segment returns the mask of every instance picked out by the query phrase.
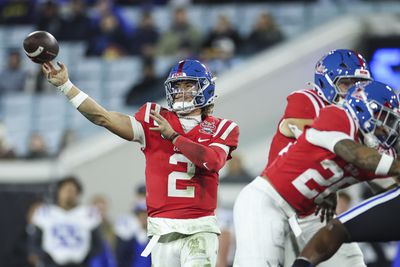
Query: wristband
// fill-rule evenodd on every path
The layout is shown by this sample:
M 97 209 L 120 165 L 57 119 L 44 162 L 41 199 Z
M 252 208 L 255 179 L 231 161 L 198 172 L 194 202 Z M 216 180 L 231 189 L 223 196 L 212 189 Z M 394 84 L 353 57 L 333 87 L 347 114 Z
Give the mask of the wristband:
M 72 105 L 77 109 L 88 97 L 89 96 L 85 93 L 81 91 L 76 95 L 76 96 L 69 100 Z
M 63 84 L 59 86 L 57 86 L 57 89 L 62 93 L 65 95 L 67 95 L 67 94 L 71 89 L 74 86 L 70 80 L 68 78 L 68 81 Z
M 393 157 L 386 154 L 382 154 L 381 158 L 376 168 L 375 173 L 377 175 L 387 175 L 394 160 L 394 158 Z
M 173 142 L 175 138 L 177 138 L 180 134 L 176 132 L 169 137 L 166 139 L 169 140 L 171 142 Z

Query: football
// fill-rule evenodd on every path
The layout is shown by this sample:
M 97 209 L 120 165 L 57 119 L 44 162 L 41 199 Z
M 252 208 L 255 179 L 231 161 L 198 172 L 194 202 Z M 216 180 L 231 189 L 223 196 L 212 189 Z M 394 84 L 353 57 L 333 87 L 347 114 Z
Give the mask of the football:
M 57 41 L 53 35 L 48 32 L 44 31 L 36 31 L 31 33 L 24 39 L 23 43 L 23 47 L 26 54 L 33 62 L 40 64 L 53 60 L 58 54 L 59 50 L 59 46 Z

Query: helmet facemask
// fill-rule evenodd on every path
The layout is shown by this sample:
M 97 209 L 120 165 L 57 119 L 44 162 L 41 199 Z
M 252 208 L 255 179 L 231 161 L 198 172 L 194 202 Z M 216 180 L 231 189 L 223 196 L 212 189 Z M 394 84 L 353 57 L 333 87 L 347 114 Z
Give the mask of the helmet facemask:
M 350 89 L 346 96 L 346 100 L 344 106 L 343 106 L 358 123 L 359 129 L 363 136 L 363 143 L 369 147 L 376 148 L 380 147 L 389 148 L 393 146 L 397 141 L 399 135 L 400 123 L 399 102 L 396 93 L 388 86 L 382 83 L 375 81 L 370 81 L 366 82 L 358 82 Z
M 336 94 L 333 98 L 332 103 L 338 105 L 344 104 L 343 103 L 344 99 L 347 94 L 348 90 L 358 82 L 370 81 L 371 79 L 366 77 L 354 76 L 337 76 L 333 82 L 333 87 L 335 90 Z M 346 89 L 344 91 L 340 86 L 341 84 L 345 84 Z
M 374 112 L 374 116 L 370 119 L 373 124 L 373 131 L 374 135 L 378 138 L 380 142 L 384 147 L 388 148 L 394 145 L 399 137 L 400 123 L 400 116 L 397 110 L 393 110 L 387 107 L 383 106 L 379 103 L 373 101 L 368 105 L 371 110 L 379 110 L 376 112 Z
M 170 108 L 172 110 L 178 114 L 183 115 L 187 114 L 197 108 L 205 106 L 205 98 L 203 92 L 204 88 L 207 88 L 209 84 L 208 80 L 203 78 L 189 77 L 178 77 L 169 79 L 165 82 L 165 86 L 168 105 Z M 185 81 L 187 84 L 185 85 Z

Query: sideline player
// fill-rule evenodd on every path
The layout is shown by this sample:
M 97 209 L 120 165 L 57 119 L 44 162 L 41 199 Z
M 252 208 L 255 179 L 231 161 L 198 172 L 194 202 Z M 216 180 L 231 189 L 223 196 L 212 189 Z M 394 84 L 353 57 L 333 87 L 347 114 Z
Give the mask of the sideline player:
M 55 204 L 44 204 L 36 208 L 32 216 L 30 224 L 28 228 L 28 249 L 30 262 L 35 266 L 51 267 L 72 266 L 88 266 L 93 258 L 102 252 L 102 237 L 100 228 L 101 216 L 94 207 L 84 206 L 79 203 L 83 189 L 81 184 L 78 179 L 73 176 L 68 176 L 57 182 L 55 198 Z
M 321 109 L 332 103 L 335 104 L 341 102 L 348 90 L 355 82 L 365 80 L 371 80 L 368 65 L 361 55 L 351 50 L 343 49 L 338 49 L 329 52 L 316 62 L 313 88 L 294 92 L 287 97 L 287 105 L 283 116 L 279 122 L 278 127 L 271 144 L 268 158 L 268 162 L 263 173 L 272 163 L 281 152 L 294 143 L 303 130 L 306 125 L 310 125 L 315 117 L 319 115 Z M 259 214 L 262 211 L 259 202 L 256 207 L 252 207 L 251 212 L 248 208 L 248 203 L 258 195 L 253 192 L 263 191 L 264 185 L 264 178 L 258 176 L 254 181 L 245 187 L 237 198 L 235 205 L 234 219 L 237 241 L 237 246 L 235 258 L 235 266 L 247 266 L 246 263 L 252 263 L 252 266 L 264 266 L 268 258 L 267 252 L 269 247 L 264 248 L 265 244 L 258 244 L 252 236 L 256 236 L 260 234 L 253 231 L 255 229 L 247 227 L 251 221 L 257 223 Z M 327 218 L 333 215 L 334 207 L 328 205 L 326 212 Z M 252 213 L 247 216 L 241 216 L 243 208 Z M 264 228 L 262 232 L 267 235 L 274 229 Z M 292 131 L 293 127 L 297 130 Z M 253 251 L 249 254 L 249 250 Z
M 211 116 L 215 95 L 215 79 L 206 67 L 197 60 L 182 60 L 173 67 L 165 83 L 168 110 L 155 103 L 148 103 L 142 106 L 134 116 L 108 111 L 101 106 L 70 82 L 67 69 L 62 63 L 58 63 L 59 69 L 50 63 L 43 64 L 43 70 L 49 82 L 58 88 L 83 115 L 93 123 L 106 128 L 113 133 L 127 140 L 141 143 L 146 160 L 146 177 L 148 217 L 148 233 L 152 238 L 142 255 L 147 256 L 151 251 L 153 266 L 215 266 L 217 255 L 219 229 L 215 215 L 219 171 L 231 157 L 231 153 L 238 145 L 239 127 L 232 121 Z
M 326 197 L 340 189 L 362 181 L 392 174 L 388 173 L 387 164 L 393 162 L 393 157 L 386 154 L 382 155 L 375 149 L 359 144 L 360 140 L 367 137 L 388 148 L 392 146 L 398 137 L 397 129 L 399 117 L 397 113 L 399 106 L 398 98 L 392 89 L 380 82 L 359 82 L 349 92 L 343 107 L 332 105 L 325 107 L 311 125 L 288 150 L 280 155 L 267 169 L 263 174 L 263 178 L 258 179 L 258 186 L 255 191 L 250 187 L 245 190 L 250 190 L 254 197 L 246 205 L 252 204 L 256 205 L 257 213 L 251 218 L 253 210 L 246 212 L 241 203 L 235 209 L 240 212 L 234 216 L 244 216 L 249 224 L 250 218 L 255 222 L 250 225 L 253 230 L 246 231 L 257 233 L 257 237 L 252 236 L 259 247 L 255 252 L 248 251 L 249 257 L 256 256 L 259 263 L 263 260 L 274 266 L 283 266 L 283 256 L 284 252 L 283 244 L 290 228 L 296 236 L 299 247 L 302 248 L 315 232 L 324 226 L 313 213 L 317 204 L 321 203 Z M 360 249 L 353 243 L 343 248 L 329 261 L 320 266 L 365 266 Z M 237 266 L 243 266 L 246 255 L 239 254 Z

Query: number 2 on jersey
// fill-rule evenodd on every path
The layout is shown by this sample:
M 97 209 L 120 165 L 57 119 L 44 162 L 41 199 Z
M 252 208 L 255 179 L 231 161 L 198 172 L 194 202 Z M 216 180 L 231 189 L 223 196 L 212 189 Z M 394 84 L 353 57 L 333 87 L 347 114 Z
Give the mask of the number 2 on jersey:
M 193 178 L 195 173 L 195 165 L 187 158 L 182 154 L 174 154 L 169 158 L 169 163 L 177 166 L 178 162 L 187 163 L 187 172 L 174 171 L 168 175 L 168 197 L 179 197 L 194 198 L 195 192 L 195 186 L 188 186 L 184 189 L 177 189 L 177 180 L 189 180 Z

